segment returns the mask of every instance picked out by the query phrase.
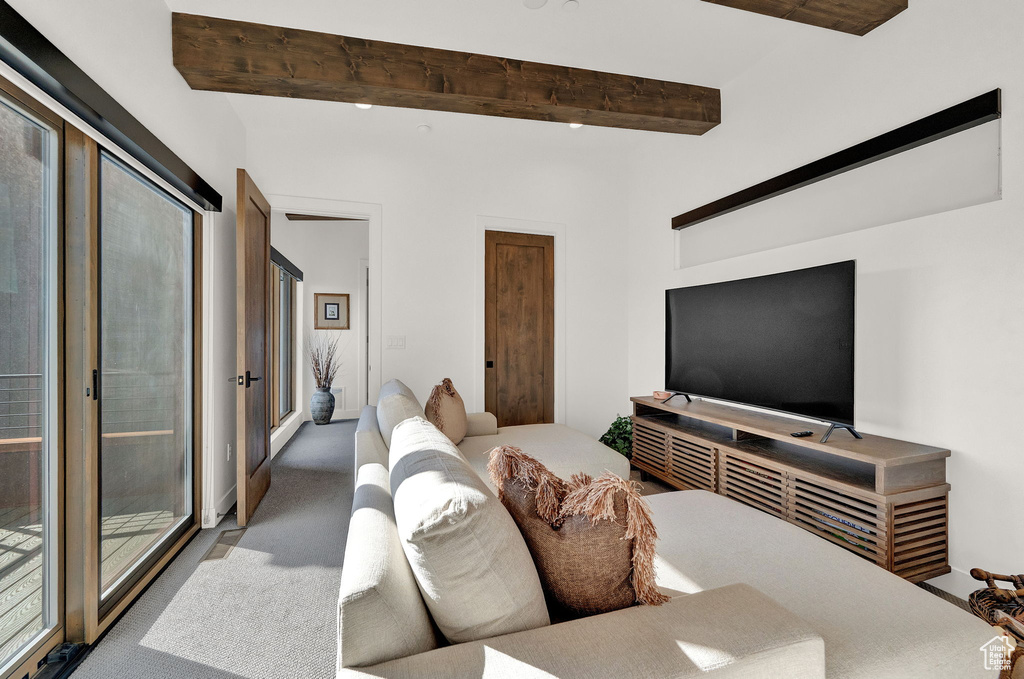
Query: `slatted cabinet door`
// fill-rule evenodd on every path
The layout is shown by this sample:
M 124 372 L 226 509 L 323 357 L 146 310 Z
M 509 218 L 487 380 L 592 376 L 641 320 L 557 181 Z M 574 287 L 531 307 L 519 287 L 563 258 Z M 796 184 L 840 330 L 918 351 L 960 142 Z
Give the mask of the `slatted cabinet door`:
M 650 472 L 660 477 L 666 476 L 668 469 L 667 438 L 666 432 L 649 424 L 643 419 L 632 417 L 633 425 L 633 453 L 632 464 L 644 471 Z
M 758 509 L 786 518 L 787 514 L 787 489 L 788 479 L 787 472 L 765 460 L 723 449 L 719 453 L 720 475 L 719 481 L 721 494 Z
M 685 437 L 672 433 L 667 441 L 670 455 L 668 473 L 670 479 L 674 484 L 686 489 L 708 490 L 713 492 L 717 490 L 717 451 L 705 442 L 695 438 Z
M 923 580 L 929 573 L 944 568 L 948 558 L 948 497 L 944 494 L 937 497 L 893 506 L 892 530 L 893 540 L 892 550 L 893 558 L 891 570 L 902 577 L 915 581 Z
M 869 499 L 857 497 L 847 492 L 839 492 L 808 479 L 797 476 L 791 480 L 791 493 L 789 516 L 791 522 L 860 556 L 884 567 L 887 562 L 887 538 L 885 506 Z

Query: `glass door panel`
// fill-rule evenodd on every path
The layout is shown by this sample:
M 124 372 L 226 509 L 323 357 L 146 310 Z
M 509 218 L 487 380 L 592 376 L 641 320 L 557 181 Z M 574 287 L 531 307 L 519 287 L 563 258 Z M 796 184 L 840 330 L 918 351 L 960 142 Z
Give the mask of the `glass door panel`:
M 292 278 L 281 270 L 277 270 L 280 280 L 278 306 L 278 314 L 280 319 L 278 348 L 279 352 L 277 363 L 279 367 L 279 397 L 278 410 L 280 418 L 284 418 L 293 411 L 293 350 L 293 332 Z
M 192 212 L 143 177 L 105 153 L 100 160 L 100 392 L 100 568 L 101 606 L 115 602 L 149 563 L 159 557 L 192 522 L 192 445 L 193 303 Z
M 57 348 L 57 155 L 59 145 L 56 130 L 15 105 L 0 97 L 0 674 L 13 665 L 32 644 L 57 624 L 57 513 L 56 482 L 58 445 L 56 440 Z

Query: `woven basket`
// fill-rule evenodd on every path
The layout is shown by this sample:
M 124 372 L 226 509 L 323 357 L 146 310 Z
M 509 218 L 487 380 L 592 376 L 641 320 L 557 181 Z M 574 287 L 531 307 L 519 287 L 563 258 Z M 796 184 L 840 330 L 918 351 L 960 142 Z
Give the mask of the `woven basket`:
M 973 592 L 969 597 L 968 602 L 973 613 L 987 622 L 1002 629 L 1017 642 L 1017 647 L 1011 657 L 1011 669 L 1002 671 L 999 679 L 1016 679 L 1024 676 L 1024 619 L 1024 575 L 1013 575 L 1009 576 L 990 573 L 980 569 L 971 569 L 971 576 L 986 583 L 988 587 Z M 996 581 L 1011 582 L 1015 589 L 1011 590 L 1003 589 L 996 586 Z

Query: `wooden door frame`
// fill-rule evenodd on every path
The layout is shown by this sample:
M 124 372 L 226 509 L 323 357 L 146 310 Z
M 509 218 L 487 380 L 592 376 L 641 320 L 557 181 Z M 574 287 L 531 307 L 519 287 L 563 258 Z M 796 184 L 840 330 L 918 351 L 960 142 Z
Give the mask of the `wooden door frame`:
M 567 228 L 565 224 L 489 216 L 478 216 L 476 221 L 475 248 L 475 299 L 473 389 L 468 391 L 471 395 L 471 410 L 479 412 L 484 410 L 486 374 L 485 361 L 485 324 L 486 310 L 485 285 L 486 231 L 496 231 L 553 236 L 555 244 L 554 355 L 554 421 L 565 425 L 566 409 L 566 362 L 565 358 L 566 344 L 566 295 L 565 273 L 566 269 L 566 238 Z
M 369 225 L 369 252 L 370 286 L 368 304 L 370 345 L 365 365 L 359 367 L 360 374 L 367 375 L 366 389 L 360 388 L 362 393 L 369 392 L 370 403 L 375 404 L 383 383 L 382 358 L 382 280 L 382 235 L 383 229 L 382 206 L 378 204 L 320 198 L 300 197 L 274 194 L 268 196 L 275 213 L 306 213 L 326 216 L 365 220 Z M 302 411 L 304 419 L 310 419 L 309 411 L 303 395 L 305 380 L 310 380 L 311 376 L 304 360 L 299 360 L 301 371 L 297 369 L 295 377 L 295 411 Z M 297 317 L 296 324 L 297 336 L 296 355 L 301 358 L 305 325 L 301 317 L 305 312 L 305 305 L 302 300 L 296 300 Z M 308 294 L 303 289 L 301 296 Z
M 258 377 L 262 380 L 267 420 L 264 424 L 266 428 L 266 457 L 257 469 L 266 465 L 267 484 L 269 488 L 272 461 L 271 446 L 271 413 L 273 329 L 272 279 L 272 266 L 270 260 L 270 246 L 272 206 L 245 170 L 239 167 L 236 172 L 237 190 L 236 199 L 236 371 L 239 381 L 247 370 L 254 371 L 255 366 L 248 365 L 245 349 L 246 335 L 246 302 L 250 291 L 239 272 L 244 272 L 246 266 L 243 228 L 247 199 L 251 197 L 257 199 L 257 207 L 267 215 L 267 237 L 264 268 L 267 286 L 264 292 L 264 330 L 265 348 L 263 362 Z M 246 399 L 247 388 L 240 383 L 236 388 L 236 516 L 239 527 L 247 525 L 255 509 L 249 510 L 248 487 L 249 474 L 248 465 Z M 265 488 L 256 504 L 265 496 Z
M 495 415 L 500 426 L 547 423 L 554 423 L 554 254 L 555 248 L 554 237 L 549 235 L 487 230 L 485 236 L 485 410 Z M 515 294 L 511 289 L 503 289 L 499 279 L 499 249 L 502 245 L 514 248 L 517 254 L 513 256 L 521 263 L 526 251 L 540 249 L 542 253 L 543 284 L 540 288 L 543 325 L 540 329 L 541 346 L 531 346 L 531 351 L 540 352 L 543 378 L 541 389 L 542 398 L 540 418 L 522 413 L 512 414 L 504 409 L 510 405 L 501 397 L 503 378 L 519 381 L 519 388 L 531 388 L 520 381 L 524 376 L 516 366 L 502 364 L 498 359 L 503 358 L 501 336 L 518 345 L 518 328 L 506 333 L 499 327 L 498 316 L 499 308 L 509 301 L 508 297 Z M 514 400 L 524 394 L 514 389 L 510 395 Z

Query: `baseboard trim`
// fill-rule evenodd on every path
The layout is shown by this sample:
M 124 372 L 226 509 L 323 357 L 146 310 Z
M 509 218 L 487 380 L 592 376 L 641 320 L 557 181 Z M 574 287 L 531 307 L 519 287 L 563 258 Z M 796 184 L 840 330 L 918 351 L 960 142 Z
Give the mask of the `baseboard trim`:
M 967 599 L 971 593 L 984 587 L 984 583 L 974 579 L 969 573 L 955 567 L 951 567 L 951 572 L 925 581 L 930 586 L 963 599 Z
M 271 444 L 271 459 L 275 458 L 297 432 L 304 420 L 303 413 L 299 410 L 289 415 L 274 431 L 271 435 L 270 446 Z
M 233 484 L 230 489 L 223 494 L 216 504 L 217 517 L 213 527 L 217 525 L 227 513 L 235 503 L 236 499 L 236 494 L 237 484 Z

